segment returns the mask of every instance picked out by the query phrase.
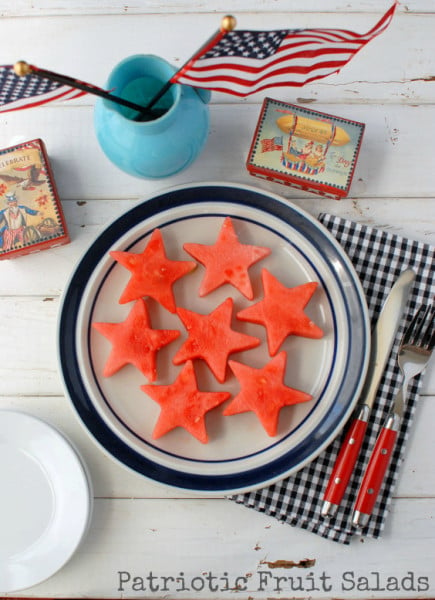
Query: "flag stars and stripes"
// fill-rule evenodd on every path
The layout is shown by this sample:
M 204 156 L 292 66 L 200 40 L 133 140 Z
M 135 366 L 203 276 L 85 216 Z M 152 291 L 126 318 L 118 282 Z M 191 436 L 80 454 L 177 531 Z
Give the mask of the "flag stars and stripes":
M 208 43 L 184 66 L 172 76 L 168 83 L 178 83 L 232 94 L 243 97 L 267 88 L 277 86 L 301 86 L 339 71 L 364 46 L 388 27 L 398 3 L 397 0 L 373 28 L 363 35 L 346 30 L 321 29 L 258 31 L 237 31 L 219 32 L 214 40 Z M 94 90 L 109 95 L 95 86 L 82 87 L 66 84 L 63 76 L 63 83 L 32 75 L 19 77 L 10 66 L 0 66 L 0 113 L 40 105 L 58 100 L 77 98 Z
M 14 72 L 12 65 L 0 66 L 0 112 L 6 112 L 44 104 L 59 99 L 63 100 L 83 96 L 84 92 L 50 80 L 32 75 L 21 77 Z
M 347 64 L 359 50 L 387 28 L 393 16 L 397 4 L 397 0 L 373 28 L 363 34 L 341 29 L 288 29 L 269 31 L 230 31 L 218 36 L 214 44 L 208 44 L 204 52 L 197 55 L 182 69 L 171 78 L 171 82 L 180 83 L 232 94 L 243 97 L 267 88 L 277 86 L 300 86 L 335 73 Z
M 234 31 L 227 33 L 223 39 L 219 42 L 210 50 L 201 56 L 199 60 L 228 56 L 231 51 L 231 56 L 243 56 L 251 58 L 263 58 L 273 55 L 276 50 L 282 41 L 288 35 L 288 30 L 281 30 L 279 31 L 262 32 L 242 31 Z
M 19 77 L 12 71 L 11 67 L 0 67 L 0 87 L 1 91 L 0 96 L 0 104 L 5 104 L 11 101 L 17 100 L 23 97 L 28 98 L 54 90 L 58 88 L 59 84 L 45 80 L 41 80 L 34 76 L 27 77 L 25 78 Z

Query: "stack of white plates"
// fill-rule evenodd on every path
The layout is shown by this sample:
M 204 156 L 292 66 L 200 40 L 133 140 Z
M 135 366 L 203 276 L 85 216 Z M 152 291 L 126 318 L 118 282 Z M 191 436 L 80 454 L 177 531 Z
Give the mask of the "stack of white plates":
M 61 568 L 71 557 L 83 538 L 89 523 L 92 500 L 91 488 L 85 466 L 75 450 L 57 430 L 37 418 L 23 413 L 4 410 L 0 412 L 0 475 L 1 483 L 0 508 L 0 593 L 12 592 L 32 586 L 48 578 Z

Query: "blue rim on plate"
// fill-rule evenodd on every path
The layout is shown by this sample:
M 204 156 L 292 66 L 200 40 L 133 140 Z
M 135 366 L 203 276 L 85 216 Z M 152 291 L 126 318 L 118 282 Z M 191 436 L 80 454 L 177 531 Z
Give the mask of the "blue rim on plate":
M 293 473 L 315 458 L 332 441 L 342 428 L 357 400 L 366 374 L 370 340 L 370 329 L 364 295 L 352 264 L 331 234 L 311 216 L 278 196 L 245 186 L 210 184 L 199 184 L 194 186 L 174 188 L 147 200 L 127 212 L 106 228 L 85 253 L 75 270 L 65 291 L 60 312 L 58 335 L 59 365 L 65 389 L 82 421 L 97 442 L 117 460 L 134 471 L 156 482 L 192 492 L 212 494 L 232 494 L 263 487 Z M 305 435 L 292 444 L 288 442 L 268 440 L 263 459 L 251 462 L 244 456 L 214 460 L 187 458 L 187 469 L 183 465 L 183 456 L 177 456 L 171 463 L 172 452 L 163 448 L 154 452 L 141 451 L 135 440 L 119 433 L 115 414 L 115 425 L 102 412 L 87 379 L 95 377 L 90 352 L 84 369 L 80 338 L 85 336 L 89 345 L 90 316 L 83 320 L 84 291 L 112 249 L 119 248 L 121 238 L 128 241 L 122 249 L 127 250 L 141 238 L 149 234 L 157 221 L 159 227 L 180 222 L 184 219 L 205 219 L 213 215 L 223 216 L 228 214 L 267 229 L 267 223 L 276 224 L 285 232 L 287 227 L 303 240 L 311 255 L 322 263 L 322 268 L 310 265 L 325 290 L 334 331 L 337 317 L 342 321 L 340 326 L 347 341 L 340 367 L 340 380 L 335 383 L 329 403 Z M 95 296 L 113 265 L 106 269 L 92 289 Z M 334 302 L 331 296 L 335 294 L 341 305 L 341 317 L 335 315 Z M 152 447 L 152 440 L 138 440 L 146 446 Z M 324 387 L 328 387 L 331 377 L 326 373 Z M 324 390 L 319 395 L 316 406 L 321 403 Z M 339 347 L 335 338 L 332 355 Z M 125 237 L 133 228 L 135 232 L 131 238 Z M 334 371 L 334 356 L 328 370 Z M 92 315 L 94 298 L 88 313 Z M 232 463 L 232 467 L 227 469 L 224 463 Z

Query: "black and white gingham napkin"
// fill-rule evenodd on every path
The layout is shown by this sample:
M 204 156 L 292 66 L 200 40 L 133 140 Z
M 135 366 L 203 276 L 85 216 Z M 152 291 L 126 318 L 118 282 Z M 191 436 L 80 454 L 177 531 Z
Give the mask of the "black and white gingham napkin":
M 296 474 L 266 488 L 232 497 L 237 502 L 265 513 L 291 525 L 300 527 L 340 543 L 349 544 L 355 533 L 376 538 L 381 535 L 390 505 L 404 455 L 406 442 L 417 402 L 422 376 L 416 377 L 410 385 L 405 413 L 389 469 L 370 520 L 366 528 L 360 531 L 353 528 L 351 522 L 356 495 L 369 457 L 379 431 L 384 422 L 401 382 L 400 371 L 397 362 L 397 351 L 404 329 L 421 303 L 432 303 L 435 295 L 435 247 L 400 237 L 384 231 L 366 226 L 322 212 L 319 217 L 320 222 L 334 235 L 351 260 L 358 274 L 366 296 L 371 322 L 375 323 L 388 293 L 399 275 L 407 268 L 412 268 L 416 275 L 410 298 L 379 388 L 358 462 L 341 505 L 334 518 L 325 518 L 320 515 L 326 485 L 344 436 L 345 430 L 328 447 L 321 455 Z

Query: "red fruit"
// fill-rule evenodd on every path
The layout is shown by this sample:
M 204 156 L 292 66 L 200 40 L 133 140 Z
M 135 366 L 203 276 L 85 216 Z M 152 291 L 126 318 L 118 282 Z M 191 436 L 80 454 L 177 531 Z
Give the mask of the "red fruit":
M 229 355 L 236 352 L 253 348 L 260 344 L 260 339 L 232 330 L 231 325 L 233 306 L 233 298 L 228 298 L 207 316 L 178 307 L 177 312 L 184 324 L 188 333 L 188 337 L 176 354 L 172 361 L 176 366 L 190 359 L 202 359 L 206 362 L 218 381 L 222 384 L 225 380 L 227 363 Z
M 240 243 L 236 234 L 230 217 L 226 217 L 219 233 L 216 243 L 212 245 L 189 243 L 184 244 L 183 247 L 188 253 L 205 266 L 206 271 L 200 287 L 199 294 L 202 297 L 224 284 L 229 283 L 237 289 L 248 299 L 253 300 L 253 292 L 248 270 L 250 266 L 270 254 L 271 250 L 267 248 Z
M 122 304 L 147 296 L 151 297 L 171 312 L 175 314 L 176 306 L 172 286 L 179 279 L 194 269 L 197 265 L 192 261 L 177 261 L 168 259 L 166 255 L 161 231 L 155 228 L 144 251 L 140 254 L 118 251 L 111 251 L 110 255 L 133 274 L 118 301 Z
M 151 381 L 155 381 L 157 377 L 156 364 L 157 351 L 177 338 L 181 332 L 177 330 L 156 330 L 151 328 L 149 316 L 145 301 L 141 299 L 134 304 L 125 321 L 120 323 L 96 322 L 91 325 L 112 343 L 112 348 L 104 368 L 103 375 L 108 378 L 128 364 L 132 364 L 138 369 Z
M 291 288 L 287 288 L 270 273 L 265 268 L 262 272 L 262 278 L 264 290 L 264 299 L 238 312 L 237 316 L 240 320 L 252 322 L 263 325 L 266 329 L 269 352 L 270 356 L 275 356 L 286 337 L 290 335 L 294 335 L 311 338 L 319 338 L 323 337 L 323 332 L 303 311 L 317 288 L 317 282 L 310 282 Z
M 285 386 L 284 380 L 286 365 L 286 353 L 282 351 L 260 370 L 234 361 L 229 361 L 229 364 L 241 386 L 241 390 L 233 399 L 224 411 L 223 415 L 233 415 L 253 411 L 257 416 L 269 436 L 276 436 L 280 411 L 283 407 L 309 401 L 313 397 L 307 393 Z
M 153 432 L 153 438 L 157 439 L 177 427 L 182 427 L 204 444 L 209 441 L 205 423 L 205 416 L 207 412 L 224 402 L 231 396 L 229 392 L 204 392 L 198 390 L 197 383 L 192 361 L 187 361 L 174 383 L 167 385 L 145 385 L 140 388 L 160 405 L 161 411 Z

